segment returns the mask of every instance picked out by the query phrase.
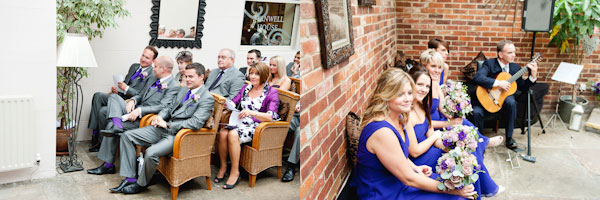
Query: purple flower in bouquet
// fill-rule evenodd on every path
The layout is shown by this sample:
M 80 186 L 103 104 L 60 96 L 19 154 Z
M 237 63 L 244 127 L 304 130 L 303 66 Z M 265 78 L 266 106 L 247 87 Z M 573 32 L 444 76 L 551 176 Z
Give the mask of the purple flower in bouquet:
M 460 148 L 457 148 L 443 154 L 438 160 L 438 163 L 436 167 L 436 172 L 441 175 L 437 180 L 441 182 L 437 186 L 440 190 L 444 191 L 457 189 L 461 189 L 477 181 L 479 177 L 478 172 L 484 172 L 480 170 L 481 168 L 477 161 L 476 157 L 470 152 L 464 151 Z
M 463 131 L 461 131 L 458 135 L 458 139 L 462 141 L 463 140 L 466 138 L 466 133 Z
M 445 114 L 455 117 L 464 117 L 472 112 L 472 108 L 470 98 L 467 92 L 467 87 L 461 82 L 456 82 L 448 79 L 447 84 L 442 85 L 442 89 L 445 95 L 444 101 L 440 102 L 440 106 Z
M 464 151 L 473 152 L 477 147 L 479 139 L 479 134 L 478 136 L 477 130 L 469 126 L 461 125 L 453 125 L 455 126 L 446 127 L 442 132 L 442 137 L 441 137 L 443 145 L 448 149 L 460 148 L 464 150 Z

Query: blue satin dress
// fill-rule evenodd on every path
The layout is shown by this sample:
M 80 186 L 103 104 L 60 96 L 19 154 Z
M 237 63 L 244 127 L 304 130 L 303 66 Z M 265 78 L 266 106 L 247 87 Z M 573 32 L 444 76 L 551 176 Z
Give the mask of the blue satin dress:
M 356 175 L 357 194 L 359 199 L 366 200 L 395 199 L 463 199 L 462 197 L 441 193 L 436 193 L 425 191 L 412 187 L 407 186 L 386 169 L 384 165 L 380 162 L 376 155 L 369 152 L 366 146 L 367 141 L 374 132 L 382 128 L 389 128 L 394 132 L 400 143 L 405 158 L 408 158 L 408 151 L 409 141 L 403 141 L 398 131 L 390 124 L 386 121 L 374 121 L 365 126 L 362 131 L 360 136 L 357 154 L 358 161 L 355 169 Z M 430 177 L 434 179 L 440 175 L 433 173 Z M 406 139 L 406 132 L 404 132 L 405 137 Z
M 474 154 L 477 158 L 478 163 L 481 165 L 481 170 L 486 173 L 479 173 L 479 179 L 481 191 L 480 195 L 484 197 L 490 197 L 495 195 L 498 191 L 498 187 L 489 174 L 487 169 L 484 164 L 483 159 L 484 150 L 485 150 L 489 142 L 489 138 L 484 136 L 478 131 L 479 138 L 483 139 L 483 142 L 479 142 L 476 150 Z M 432 98 L 431 117 L 432 121 L 447 121 L 447 119 L 438 109 L 440 101 L 436 98 Z M 471 122 L 464 118 L 463 119 L 463 125 L 475 127 Z

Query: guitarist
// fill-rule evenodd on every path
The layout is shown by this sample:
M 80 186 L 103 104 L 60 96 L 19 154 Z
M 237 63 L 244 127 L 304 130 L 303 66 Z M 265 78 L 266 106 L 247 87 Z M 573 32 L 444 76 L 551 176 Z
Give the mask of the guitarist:
M 503 40 L 498 43 L 497 48 L 497 58 L 486 60 L 481 67 L 476 73 L 473 78 L 474 82 L 478 85 L 488 89 L 492 89 L 492 87 L 499 87 L 502 92 L 509 90 L 511 84 L 505 80 L 496 80 L 495 77 L 501 72 L 507 72 L 513 75 L 521 69 L 520 65 L 513 63 L 516 56 L 516 49 L 514 43 L 509 40 Z M 517 103 L 513 94 L 509 96 L 505 99 L 500 112 L 502 119 L 506 119 L 506 140 L 505 144 L 507 148 L 514 149 L 518 146 L 512 137 L 517 111 Z M 535 82 L 537 78 L 537 63 L 526 64 L 530 71 L 529 77 L 525 79 L 519 78 L 516 81 L 518 89 L 524 92 L 528 90 Z M 483 131 L 484 125 L 484 116 L 491 114 L 483 108 L 480 103 L 473 104 L 474 125 Z

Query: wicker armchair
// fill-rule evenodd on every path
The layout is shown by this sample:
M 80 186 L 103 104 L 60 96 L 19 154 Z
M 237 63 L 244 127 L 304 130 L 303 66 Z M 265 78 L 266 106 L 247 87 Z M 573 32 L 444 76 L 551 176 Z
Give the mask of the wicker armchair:
M 211 190 L 211 183 L 210 179 L 211 175 L 210 158 L 211 153 L 214 147 L 214 143 L 219 124 L 226 99 L 222 96 L 212 93 L 215 100 L 213 112 L 203 128 L 199 130 L 181 129 L 177 134 L 174 141 L 172 156 L 165 156 L 160 158 L 158 170 L 167 180 L 171 187 L 171 198 L 175 200 L 177 197 L 179 186 L 192 179 L 201 176 L 205 176 L 208 190 Z M 140 127 L 149 125 L 151 121 L 156 115 L 147 115 L 142 118 Z
M 292 91 L 298 94 L 301 94 L 301 80 L 298 78 L 288 77 L 292 80 L 291 81 L 290 91 Z
M 252 145 L 244 145 L 240 155 L 240 166 L 246 170 L 249 174 L 249 183 L 250 187 L 253 187 L 256 181 L 256 175 L 261 172 L 271 167 L 278 166 L 278 178 L 281 179 L 282 154 L 284 142 L 286 138 L 290 123 L 293 117 L 295 105 L 300 99 L 299 95 L 295 93 L 281 90 L 278 89 L 279 94 L 280 104 L 278 113 L 283 121 L 267 122 L 263 122 L 259 124 L 254 133 Z

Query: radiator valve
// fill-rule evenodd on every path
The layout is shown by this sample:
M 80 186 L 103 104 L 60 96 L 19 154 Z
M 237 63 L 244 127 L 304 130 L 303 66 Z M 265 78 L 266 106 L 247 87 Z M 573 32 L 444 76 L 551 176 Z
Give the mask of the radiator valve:
M 41 160 L 41 156 L 40 153 L 36 153 L 35 159 L 36 163 L 36 165 L 40 165 L 39 164 Z

